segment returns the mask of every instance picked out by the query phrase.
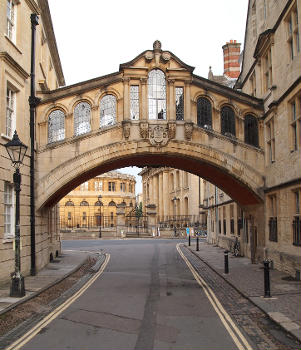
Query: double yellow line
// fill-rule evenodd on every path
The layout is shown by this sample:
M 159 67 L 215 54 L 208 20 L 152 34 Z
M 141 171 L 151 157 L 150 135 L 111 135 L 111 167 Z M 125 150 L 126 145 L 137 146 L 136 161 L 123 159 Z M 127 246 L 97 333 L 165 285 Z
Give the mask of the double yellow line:
M 187 265 L 198 283 L 202 288 L 211 304 L 218 315 L 221 321 L 233 340 L 239 350 L 252 350 L 251 346 L 235 324 L 230 317 L 217 298 L 212 290 L 204 280 L 198 273 L 183 253 L 180 248 L 181 244 L 177 244 L 176 249 Z
M 110 254 L 106 254 L 105 260 L 100 269 L 85 285 L 72 296 L 38 323 L 28 332 L 16 341 L 7 347 L 5 350 L 18 350 L 27 343 L 38 333 L 57 317 L 76 300 L 87 290 L 104 271 L 110 259 Z

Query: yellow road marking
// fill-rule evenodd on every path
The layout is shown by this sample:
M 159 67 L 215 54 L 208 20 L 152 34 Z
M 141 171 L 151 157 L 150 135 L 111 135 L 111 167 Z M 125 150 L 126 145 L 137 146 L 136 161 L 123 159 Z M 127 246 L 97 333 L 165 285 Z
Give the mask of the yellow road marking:
M 100 269 L 83 287 L 67 300 L 38 323 L 28 332 L 21 337 L 16 341 L 7 347 L 5 350 L 18 350 L 27 343 L 38 333 L 45 327 L 53 320 L 57 317 L 77 299 L 87 290 L 104 271 L 110 259 L 110 254 L 106 254 L 105 260 Z
M 232 320 L 229 315 L 223 307 L 212 290 L 208 285 L 198 273 L 183 253 L 180 248 L 180 244 L 177 244 L 176 248 L 179 253 L 189 268 L 198 283 L 202 288 L 211 304 L 218 315 L 221 321 L 227 330 L 239 350 L 252 350 L 251 346 L 235 324 Z

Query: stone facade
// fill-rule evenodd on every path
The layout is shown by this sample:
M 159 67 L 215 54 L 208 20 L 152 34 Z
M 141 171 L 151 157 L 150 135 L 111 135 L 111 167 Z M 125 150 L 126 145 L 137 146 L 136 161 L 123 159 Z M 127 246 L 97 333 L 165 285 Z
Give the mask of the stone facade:
M 28 148 L 21 171 L 22 177 L 20 201 L 21 263 L 22 274 L 27 275 L 31 267 L 30 224 L 30 142 L 30 131 L 29 127 L 30 117 L 28 99 L 30 94 L 31 42 L 31 13 L 39 14 L 39 24 L 36 28 L 36 91 L 51 90 L 65 84 L 52 26 L 50 14 L 47 1 L 41 0 L 35 1 L 31 0 L 17 1 L 0 0 L 0 25 L 1 29 L 0 42 L 0 77 L 0 140 L 2 146 L 10 140 L 15 129 L 20 139 Z M 14 234 L 14 222 L 15 212 L 13 180 L 13 168 L 4 147 L 1 147 L 0 158 L 1 169 L 0 184 L 0 281 L 10 279 L 10 273 L 14 271 L 14 252 L 13 248 Z M 49 224 L 37 214 L 36 221 L 36 269 L 40 268 L 49 262 L 49 256 L 60 250 L 60 244 L 56 225 L 51 225 L 52 219 L 56 218 L 57 212 L 55 208 L 45 210 L 43 216 L 49 218 Z
M 264 164 L 265 170 L 264 203 L 264 251 L 258 255 L 259 233 L 254 224 L 254 218 L 245 213 L 235 202 L 223 192 L 213 186 L 206 186 L 205 203 L 208 209 L 208 229 L 210 240 L 226 248 L 238 235 L 244 253 L 254 259 L 260 260 L 264 257 L 273 260 L 273 266 L 299 278 L 300 274 L 301 241 L 300 234 L 301 156 L 300 152 L 301 144 L 301 61 L 299 37 L 300 9 L 300 1 L 249 1 L 249 6 L 242 66 L 242 70 L 234 88 L 262 99 L 265 112 L 262 118 L 263 137 L 262 144 L 265 154 Z
M 136 204 L 135 187 L 136 181 L 134 176 L 123 174 L 116 171 L 113 171 L 97 176 L 83 183 L 72 191 L 59 202 L 60 222 L 61 230 L 66 231 L 77 229 L 94 229 L 100 226 L 107 228 L 116 226 L 116 209 L 117 205 L 123 204 L 128 212 L 134 209 Z
M 169 225 L 179 222 L 179 224 L 200 223 L 204 220 L 199 209 L 201 204 L 203 203 L 203 180 L 197 176 L 181 170 L 166 168 L 145 168 L 139 173 L 142 177 L 143 191 L 143 203 L 145 208 L 150 205 L 155 205 L 158 223 Z

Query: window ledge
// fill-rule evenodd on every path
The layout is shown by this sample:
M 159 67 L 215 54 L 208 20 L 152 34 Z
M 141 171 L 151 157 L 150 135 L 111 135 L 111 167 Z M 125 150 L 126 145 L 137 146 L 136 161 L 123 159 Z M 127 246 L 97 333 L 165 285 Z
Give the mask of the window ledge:
M 2 242 L 3 244 L 8 243 L 13 243 L 14 239 L 14 236 L 7 236 L 3 238 Z
M 8 136 L 8 135 L 1 133 L 1 137 L 9 141 L 13 140 L 11 139 L 13 138 Z
M 5 34 L 5 37 L 10 44 L 18 51 L 18 53 L 22 54 L 22 52 L 10 38 Z

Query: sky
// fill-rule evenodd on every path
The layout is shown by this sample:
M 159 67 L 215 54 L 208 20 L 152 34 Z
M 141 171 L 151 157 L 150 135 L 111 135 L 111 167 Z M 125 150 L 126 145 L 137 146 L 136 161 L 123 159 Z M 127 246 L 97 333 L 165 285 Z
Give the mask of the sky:
M 223 74 L 223 57 L 222 46 L 231 40 L 236 40 L 243 45 L 247 12 L 248 0 L 188 0 L 184 1 L 174 0 L 117 0 L 113 1 L 95 0 L 48 0 L 59 53 L 67 86 L 76 83 L 119 71 L 120 64 L 131 60 L 146 50 L 152 50 L 154 40 L 160 40 L 162 44 L 162 50 L 170 51 L 188 65 L 195 67 L 194 73 L 207 78 L 210 65 L 215 76 Z M 141 169 L 133 167 L 121 171 L 136 175 Z M 136 193 L 141 192 L 141 181 L 137 178 Z

